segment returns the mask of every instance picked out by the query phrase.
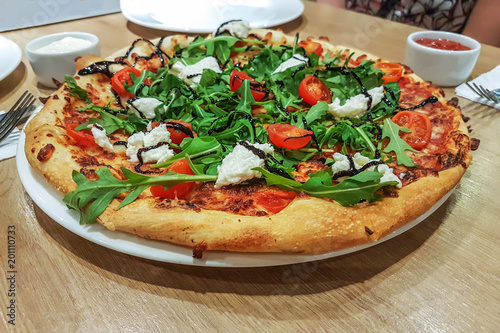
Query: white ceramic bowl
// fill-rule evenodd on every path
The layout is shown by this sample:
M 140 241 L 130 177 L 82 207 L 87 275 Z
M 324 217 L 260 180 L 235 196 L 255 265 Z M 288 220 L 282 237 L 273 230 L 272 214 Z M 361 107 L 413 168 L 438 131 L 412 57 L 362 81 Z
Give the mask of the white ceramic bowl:
M 82 32 L 63 32 L 40 37 L 31 41 L 26 45 L 25 50 L 31 65 L 36 75 L 39 82 L 45 86 L 55 88 L 56 86 L 53 82 L 53 78 L 63 83 L 65 74 L 75 75 L 75 59 L 86 54 L 93 54 L 100 55 L 100 51 L 99 38 L 93 34 Z M 61 40 L 66 37 L 70 37 L 87 40 L 91 44 L 71 50 L 53 53 L 40 51 L 39 49 L 54 42 Z
M 421 31 L 410 34 L 407 39 L 406 58 L 406 64 L 419 76 L 423 79 L 439 86 L 456 86 L 466 81 L 475 66 L 481 50 L 481 44 L 469 37 L 455 33 L 440 31 Z M 471 50 L 458 51 L 437 49 L 422 45 L 415 41 L 422 38 L 439 39 L 448 39 L 459 43 L 470 48 Z

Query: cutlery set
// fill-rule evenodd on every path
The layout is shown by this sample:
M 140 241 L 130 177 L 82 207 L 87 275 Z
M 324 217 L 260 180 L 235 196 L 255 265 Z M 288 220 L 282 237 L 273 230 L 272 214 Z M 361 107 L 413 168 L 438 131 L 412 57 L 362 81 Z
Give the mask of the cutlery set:
M 29 91 L 25 91 L 23 94 L 16 102 L 9 111 L 0 117 L 0 142 L 8 136 L 25 116 L 27 113 L 33 111 L 33 106 L 36 100 L 36 99 Z

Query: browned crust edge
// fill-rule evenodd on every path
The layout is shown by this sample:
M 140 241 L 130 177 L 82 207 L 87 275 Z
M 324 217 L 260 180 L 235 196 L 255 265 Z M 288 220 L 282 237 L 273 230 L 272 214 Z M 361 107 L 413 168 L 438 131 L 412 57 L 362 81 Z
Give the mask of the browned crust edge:
M 217 211 L 205 211 L 201 213 L 180 208 L 164 209 L 158 208 L 156 199 L 150 198 L 136 201 L 120 210 L 115 210 L 120 201 L 115 200 L 97 220 L 110 230 L 118 230 L 138 235 L 140 237 L 167 241 L 181 245 L 192 246 L 202 242 L 207 243 L 207 250 L 217 250 L 247 252 L 323 253 L 350 247 L 380 239 L 427 212 L 437 202 L 457 185 L 465 170 L 461 165 L 441 172 L 438 178 L 422 178 L 400 190 L 398 198 L 386 198 L 371 204 L 363 204 L 352 207 L 344 207 L 337 203 L 317 198 L 302 198 L 294 200 L 288 207 L 276 215 L 261 217 L 243 216 Z

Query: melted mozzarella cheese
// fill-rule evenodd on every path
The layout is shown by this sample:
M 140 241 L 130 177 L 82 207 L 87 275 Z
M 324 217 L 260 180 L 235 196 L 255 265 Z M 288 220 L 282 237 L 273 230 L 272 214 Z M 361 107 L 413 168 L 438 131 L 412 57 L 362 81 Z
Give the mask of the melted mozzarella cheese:
M 129 113 L 137 113 L 147 119 L 153 119 L 155 116 L 155 109 L 163 103 L 156 98 L 146 97 L 141 98 L 136 98 L 130 102 L 131 108 L 129 109 Z M 160 109 L 160 113 L 164 113 L 164 109 Z
M 94 137 L 95 142 L 104 149 L 110 151 L 114 151 L 114 147 L 113 146 L 110 142 L 109 138 L 107 135 L 105 130 L 100 126 L 98 126 L 94 124 L 89 126 Z
M 308 58 L 304 56 L 297 54 L 291 58 L 282 63 L 276 68 L 272 74 L 279 73 L 284 71 L 289 68 L 295 67 L 300 65 L 307 64 L 308 60 Z
M 372 99 L 371 106 L 369 109 L 368 106 L 369 98 L 363 94 L 359 94 L 355 96 L 350 98 L 342 105 L 340 105 L 340 101 L 337 97 L 329 106 L 328 110 L 336 119 L 345 118 L 360 118 L 378 104 L 380 103 L 384 96 L 384 87 L 377 87 L 368 91 L 368 93 Z
M 220 26 L 214 34 L 216 35 L 225 32 L 227 32 L 233 36 L 240 38 L 246 38 L 251 30 L 248 22 L 243 20 L 233 20 L 235 21 L 230 21 Z
M 129 137 L 126 154 L 130 161 L 135 162 L 139 162 L 138 153 L 139 149 L 157 146 L 159 143 L 164 142 L 171 143 L 170 135 L 164 123 L 163 123 L 148 132 L 142 132 L 136 133 Z M 144 163 L 161 163 L 174 156 L 173 150 L 169 148 L 169 144 L 165 144 L 142 152 L 142 158 Z
M 261 173 L 251 169 L 258 167 L 264 167 L 266 161 L 238 143 L 234 148 L 232 152 L 227 155 L 223 160 L 220 166 L 218 166 L 218 177 L 215 184 L 215 188 L 219 188 L 225 185 L 238 184 L 244 181 L 254 178 L 261 178 Z M 262 144 L 257 143 L 253 144 L 247 143 L 250 145 L 265 152 L 266 154 L 274 152 L 273 146 L 268 143 Z
M 212 70 L 217 73 L 223 73 L 216 58 L 209 56 L 192 65 L 186 65 L 179 61 L 174 64 L 169 72 L 170 73 L 175 75 L 185 82 L 185 83 L 194 87 L 200 82 L 202 74 L 204 69 L 208 69 Z
M 380 164 L 367 168 L 368 171 L 374 171 L 376 170 L 383 175 L 380 180 L 381 184 L 383 182 L 395 181 L 398 182 L 397 188 L 401 188 L 402 186 L 401 180 L 394 174 L 392 168 L 385 164 Z M 349 160 L 346 155 L 338 153 L 334 153 L 332 158 L 336 161 L 332 166 L 332 170 L 334 174 L 341 171 L 345 171 L 350 169 L 350 165 Z M 377 160 L 372 160 L 364 156 L 357 152 L 353 157 L 354 166 L 357 171 L 366 164 L 372 161 L 379 161 Z M 340 177 L 338 180 L 339 182 L 348 177 Z

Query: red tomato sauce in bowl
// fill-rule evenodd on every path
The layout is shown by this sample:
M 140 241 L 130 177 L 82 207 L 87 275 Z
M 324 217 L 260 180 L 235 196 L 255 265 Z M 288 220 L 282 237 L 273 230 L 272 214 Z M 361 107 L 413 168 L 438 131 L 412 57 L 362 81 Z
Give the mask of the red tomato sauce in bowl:
M 464 45 L 458 42 L 451 40 L 441 38 L 437 39 L 425 38 L 421 38 L 417 40 L 415 40 L 416 43 L 429 47 L 444 50 L 463 51 L 467 50 L 471 50 L 471 48 Z

